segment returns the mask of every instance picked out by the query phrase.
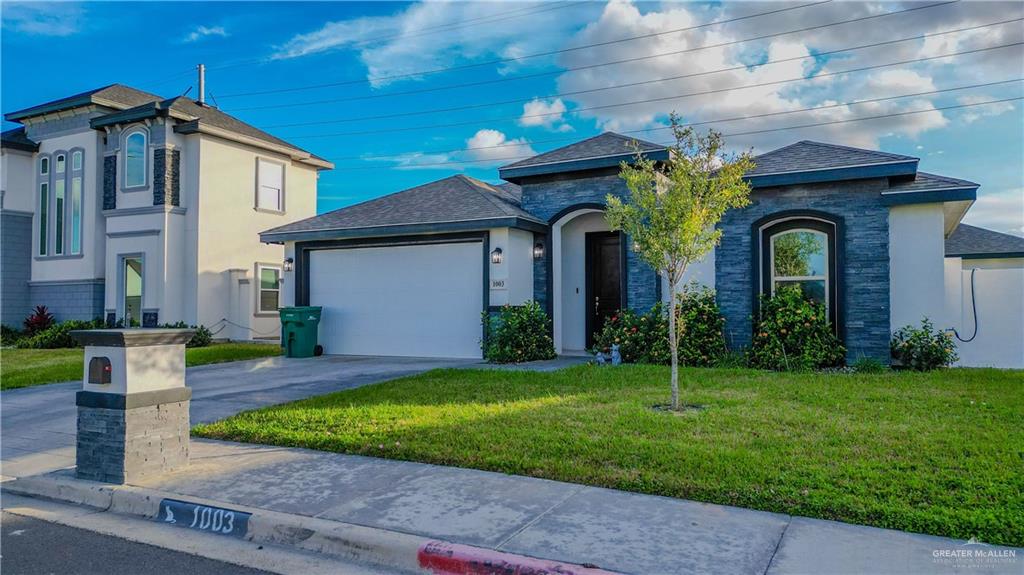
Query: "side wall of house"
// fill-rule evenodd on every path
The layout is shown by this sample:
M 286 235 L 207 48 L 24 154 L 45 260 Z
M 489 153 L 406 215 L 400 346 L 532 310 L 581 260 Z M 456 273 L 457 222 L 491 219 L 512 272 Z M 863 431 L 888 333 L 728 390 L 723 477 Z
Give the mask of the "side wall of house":
M 843 223 L 844 234 L 838 240 L 837 251 L 846 262 L 838 271 L 844 281 L 839 301 L 846 321 L 839 331 L 844 334 L 850 362 L 865 355 L 888 363 L 890 333 L 889 212 L 879 193 L 888 187 L 886 179 L 868 179 L 854 181 L 756 189 L 751 196 L 751 204 L 745 208 L 727 212 L 719 225 L 723 232 L 721 242 L 715 253 L 715 283 L 718 301 L 726 320 L 726 334 L 729 345 L 735 350 L 750 346 L 752 333 L 751 316 L 757 291 L 758 268 L 752 260 L 753 244 L 757 240 L 751 226 L 761 218 L 793 210 L 813 210 L 826 213 Z
M 32 235 L 34 212 L 33 198 L 34 194 L 33 158 L 31 153 L 4 149 L 0 154 L 0 246 L 0 323 L 19 328 L 23 320 L 31 310 L 29 283 L 31 276 L 32 250 Z
M 949 325 L 937 326 L 944 328 L 954 327 L 961 337 L 955 340 L 959 359 L 956 365 L 972 367 L 1024 368 L 1024 258 L 966 259 L 951 257 L 946 259 L 946 297 Z
M 235 339 L 251 339 L 261 337 L 276 337 L 279 331 L 279 321 L 277 312 L 260 312 L 257 307 L 259 301 L 257 267 L 261 264 L 281 269 L 285 255 L 282 245 L 262 244 L 259 240 L 259 232 L 316 214 L 317 171 L 312 167 L 292 162 L 288 157 L 202 134 L 198 188 L 197 255 L 197 321 L 205 325 L 228 325 L 217 336 Z M 284 164 L 284 213 L 276 213 L 256 209 L 256 174 L 258 157 Z
M 616 174 L 591 174 L 540 178 L 522 183 L 522 207 L 527 211 L 544 220 L 548 221 L 567 208 L 578 205 L 604 205 L 609 194 L 620 197 L 627 197 L 629 193 L 624 181 Z M 627 301 L 630 307 L 639 310 L 647 310 L 657 302 L 660 296 L 660 281 L 654 270 L 640 259 L 631 249 L 627 249 Z M 546 274 L 550 268 L 551 248 L 549 238 L 548 245 L 543 258 L 534 261 L 534 298 L 551 312 L 551 299 L 547 292 L 549 279 Z
M 945 254 L 944 219 L 943 204 L 938 203 L 892 206 L 889 215 L 890 303 L 892 331 L 908 325 L 919 326 L 923 318 L 929 318 L 937 328 L 947 328 L 949 323 L 946 311 L 944 258 Z

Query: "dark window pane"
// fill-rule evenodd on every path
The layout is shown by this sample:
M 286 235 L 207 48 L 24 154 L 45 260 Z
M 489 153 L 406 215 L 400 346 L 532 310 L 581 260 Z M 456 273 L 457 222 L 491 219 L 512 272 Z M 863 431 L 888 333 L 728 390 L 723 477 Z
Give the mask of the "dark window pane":
M 827 306 L 826 283 L 824 280 L 801 280 L 799 281 L 777 281 L 775 285 L 776 290 L 785 286 L 794 285 L 800 287 L 804 297 L 812 301 L 823 304 Z
M 260 292 L 260 311 L 277 311 L 279 302 L 279 291 L 262 290 Z

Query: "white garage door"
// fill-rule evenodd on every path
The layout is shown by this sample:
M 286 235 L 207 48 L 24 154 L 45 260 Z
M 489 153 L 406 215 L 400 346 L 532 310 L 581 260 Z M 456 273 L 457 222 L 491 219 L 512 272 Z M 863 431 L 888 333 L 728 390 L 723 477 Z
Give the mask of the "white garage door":
M 311 251 L 309 262 L 309 305 L 324 307 L 318 337 L 326 354 L 380 355 L 422 357 L 480 357 L 482 294 L 482 242 L 425 245 Z

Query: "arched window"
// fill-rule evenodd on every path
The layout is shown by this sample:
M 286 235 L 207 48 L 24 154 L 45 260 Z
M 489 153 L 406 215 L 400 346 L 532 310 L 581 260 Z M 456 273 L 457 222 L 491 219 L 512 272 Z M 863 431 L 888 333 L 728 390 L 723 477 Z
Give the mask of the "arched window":
M 65 154 L 58 154 L 55 159 L 56 173 L 60 174 L 65 172 Z
M 824 305 L 833 324 L 838 329 L 842 318 L 841 299 L 842 277 L 838 272 L 842 256 L 842 219 L 815 212 L 785 213 L 765 218 L 755 224 L 756 241 L 760 254 L 755 260 L 759 274 L 755 275 L 760 294 L 774 295 L 778 290 L 787 286 L 797 286 L 806 298 Z
M 125 138 L 124 155 L 124 161 L 125 187 L 137 187 L 146 185 L 146 134 L 142 131 L 136 131 L 131 133 Z
M 49 157 L 41 157 L 40 160 L 39 167 L 40 165 L 39 172 L 40 175 L 49 175 Z
M 770 247 L 770 264 L 771 281 L 770 288 L 772 294 L 784 286 L 798 286 L 806 298 L 829 306 L 828 294 L 828 236 L 823 232 L 807 229 L 794 229 L 777 233 L 769 237 Z

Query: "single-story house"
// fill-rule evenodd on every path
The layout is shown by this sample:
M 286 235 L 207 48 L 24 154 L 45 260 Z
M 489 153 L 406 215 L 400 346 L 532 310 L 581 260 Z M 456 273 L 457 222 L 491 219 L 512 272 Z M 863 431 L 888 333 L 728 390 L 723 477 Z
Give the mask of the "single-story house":
M 665 282 L 630 249 L 629 237 L 610 231 L 603 215 L 607 195 L 626 196 L 629 192 L 619 174 L 620 161 L 632 161 L 634 140 L 649 159 L 665 160 L 669 153 L 666 147 L 609 132 L 499 168 L 502 185 L 493 185 L 461 174 L 265 231 L 260 240 L 285 245 L 286 258 L 295 264 L 284 275 L 283 304 L 324 306 L 319 340 L 328 354 L 480 357 L 481 314 L 502 305 L 537 300 L 551 316 L 557 353 L 585 353 L 605 318 L 620 308 L 646 309 L 667 296 Z M 977 183 L 918 171 L 919 158 L 817 142 L 803 141 L 755 157 L 756 168 L 746 176 L 753 188 L 750 206 L 728 212 L 719 225 L 724 233 L 720 245 L 702 261 L 691 266 L 686 278 L 714 287 L 726 322 L 726 336 L 733 349 L 749 346 L 757 296 L 786 283 L 796 283 L 825 304 L 851 361 L 864 356 L 888 362 L 891 332 L 928 316 L 940 327 L 955 327 L 947 301 L 945 244 L 977 196 Z M 772 260 L 774 241 L 794 233 L 815 249 L 807 250 L 799 276 L 777 274 Z

